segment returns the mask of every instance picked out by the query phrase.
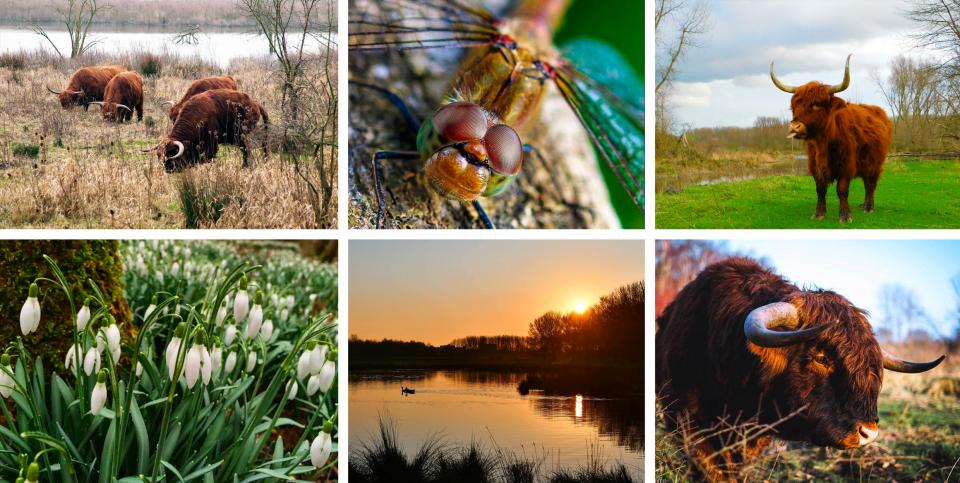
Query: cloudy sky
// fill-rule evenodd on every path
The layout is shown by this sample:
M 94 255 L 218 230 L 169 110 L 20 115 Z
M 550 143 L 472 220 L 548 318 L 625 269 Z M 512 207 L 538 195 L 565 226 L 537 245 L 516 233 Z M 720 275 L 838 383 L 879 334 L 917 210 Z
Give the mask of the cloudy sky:
M 842 80 L 844 59 L 851 53 L 851 87 L 840 96 L 851 101 L 877 104 L 886 107 L 872 74 L 886 75 L 890 61 L 899 54 L 936 59 L 936 53 L 916 48 L 909 36 L 917 27 L 903 14 L 910 4 L 909 0 L 806 0 L 802 2 L 773 0 L 711 0 L 709 30 L 701 40 L 701 47 L 691 49 L 679 68 L 673 94 L 673 113 L 679 122 L 690 127 L 750 126 L 758 116 L 789 117 L 789 95 L 774 88 L 769 78 L 770 61 L 775 60 L 777 75 L 787 84 L 799 85 L 813 80 L 834 84 Z M 663 54 L 662 47 L 658 46 L 657 57 Z

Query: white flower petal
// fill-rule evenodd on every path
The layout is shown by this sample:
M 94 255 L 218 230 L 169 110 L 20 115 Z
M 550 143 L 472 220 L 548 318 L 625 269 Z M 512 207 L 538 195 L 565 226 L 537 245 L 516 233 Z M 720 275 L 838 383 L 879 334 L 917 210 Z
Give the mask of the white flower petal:
M 201 377 L 204 385 L 208 385 L 211 379 L 213 370 L 213 366 L 210 354 L 206 347 L 201 347 Z
M 332 439 L 330 434 L 321 431 L 311 444 L 310 453 L 310 457 L 312 465 L 317 468 L 321 468 L 328 460 L 332 450 Z
M 107 395 L 107 390 L 105 384 L 106 383 L 98 382 L 95 386 L 92 393 L 90 406 L 92 415 L 99 415 L 106 401 Z
M 224 367 L 224 371 L 227 373 L 231 373 L 235 369 L 237 361 L 237 355 L 236 351 L 231 351 L 228 355 Z
M 89 376 L 96 372 L 99 372 L 101 364 L 101 359 L 100 352 L 94 348 L 90 348 L 85 355 L 83 364 L 84 373 Z
M 198 379 L 200 370 L 201 358 L 201 350 L 199 345 L 194 344 L 191 348 L 186 357 L 184 368 L 184 373 L 186 380 L 187 387 L 192 390 Z
M 329 390 L 336 376 L 336 364 L 332 361 L 326 361 L 323 366 L 319 374 L 320 382 L 320 390 L 325 393 Z
M 320 379 L 319 375 L 312 375 L 309 379 L 307 385 L 307 392 L 308 396 L 313 396 L 319 391 L 320 387 Z

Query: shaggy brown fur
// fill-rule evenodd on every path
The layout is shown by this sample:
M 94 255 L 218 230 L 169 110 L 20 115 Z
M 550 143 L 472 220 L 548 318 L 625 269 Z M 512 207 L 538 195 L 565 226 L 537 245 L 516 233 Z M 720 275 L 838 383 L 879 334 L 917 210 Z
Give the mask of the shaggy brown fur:
M 142 77 L 133 71 L 127 71 L 116 75 L 107 85 L 105 90 L 103 104 L 101 104 L 101 114 L 104 120 L 123 123 L 132 119 L 133 111 L 136 111 L 138 122 L 142 120 L 143 112 L 143 98 Z
M 814 219 L 822 219 L 826 212 L 826 192 L 830 183 L 837 180 L 837 193 L 840 203 L 840 222 L 852 222 L 848 201 L 849 185 L 852 179 L 858 177 L 863 179 L 866 193 L 863 208 L 866 213 L 874 210 L 874 195 L 892 139 L 894 125 L 879 106 L 849 103 L 829 93 L 830 86 L 815 82 L 810 82 L 797 88 L 791 99 L 791 108 L 794 117 L 791 126 L 791 133 L 804 140 L 808 159 L 808 168 L 816 183 L 818 198 Z
M 164 161 L 165 170 L 178 171 L 190 165 L 211 161 L 216 156 L 219 143 L 233 144 L 239 147 L 243 155 L 243 166 L 248 167 L 249 151 L 247 136 L 262 117 L 265 126 L 269 124 L 269 118 L 265 110 L 247 94 L 229 89 L 213 89 L 194 96 L 185 103 L 170 132 L 158 146 L 158 157 Z M 168 159 L 177 153 L 178 147 L 173 141 L 183 142 L 185 149 L 180 158 Z M 263 149 L 268 152 L 265 140 Z
M 68 84 L 61 92 L 58 97 L 63 109 L 68 109 L 76 105 L 82 105 L 86 111 L 91 101 L 103 101 L 105 88 L 110 80 L 119 73 L 128 70 L 123 66 L 99 66 L 97 67 L 85 67 L 78 70 L 72 75 Z
M 802 290 L 752 260 L 743 258 L 732 258 L 710 266 L 682 290 L 657 320 L 659 329 L 656 336 L 656 381 L 660 402 L 671 430 L 681 426 L 692 431 L 708 430 L 739 423 L 776 424 L 772 434 L 785 439 L 807 441 L 823 446 L 850 447 L 859 444 L 859 425 L 877 423 L 877 401 L 883 378 L 883 356 L 864 312 L 836 293 L 820 290 Z M 778 301 L 790 303 L 799 309 L 799 329 L 836 321 L 812 341 L 779 348 L 762 348 L 747 341 L 743 324 L 752 309 Z M 728 432 L 710 437 L 697 448 L 699 466 L 710 479 L 728 479 L 724 465 L 737 465 L 757 453 L 765 442 L 755 437 L 747 442 L 746 451 L 715 453 L 742 437 Z
M 238 90 L 237 81 L 231 76 L 227 75 L 225 76 L 214 76 L 202 78 L 197 80 L 192 83 L 180 101 L 172 105 L 169 112 L 169 117 L 171 121 L 175 121 L 184 103 L 195 95 L 209 90 L 218 89 L 223 89 Z

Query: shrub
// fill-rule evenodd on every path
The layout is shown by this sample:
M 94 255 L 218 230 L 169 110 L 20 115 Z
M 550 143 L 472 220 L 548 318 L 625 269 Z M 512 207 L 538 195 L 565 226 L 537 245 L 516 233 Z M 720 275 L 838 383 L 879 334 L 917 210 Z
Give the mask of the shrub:
M 8 68 L 12 70 L 21 70 L 25 68 L 27 62 L 25 53 L 21 52 L 17 53 L 8 52 L 6 53 L 0 53 L 0 68 Z
M 184 173 L 177 183 L 177 188 L 181 205 L 181 209 L 185 218 L 185 227 L 192 229 L 213 226 L 218 222 L 227 206 L 231 203 L 235 193 L 239 192 L 240 187 L 235 183 L 225 180 L 214 183 L 205 183 L 192 173 Z
M 139 69 L 142 74 L 147 77 L 157 77 L 161 72 L 162 63 L 160 57 L 156 55 L 147 53 L 148 54 L 142 54 L 139 60 Z
M 17 156 L 33 158 L 37 158 L 39 154 L 40 150 L 40 146 L 31 144 L 15 144 L 13 147 L 13 154 Z

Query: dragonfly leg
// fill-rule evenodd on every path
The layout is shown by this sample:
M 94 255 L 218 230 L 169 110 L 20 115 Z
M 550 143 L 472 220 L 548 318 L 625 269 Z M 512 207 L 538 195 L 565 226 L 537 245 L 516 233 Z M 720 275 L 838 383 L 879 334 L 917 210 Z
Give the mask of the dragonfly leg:
M 348 81 L 355 85 L 372 90 L 385 96 L 390 102 L 396 106 L 408 124 L 415 132 L 420 130 L 420 122 L 405 103 L 402 98 L 385 88 L 371 84 L 353 80 Z
M 383 191 L 381 161 L 383 159 L 420 159 L 420 152 L 412 151 L 377 151 L 374 155 L 372 161 L 376 196 L 378 205 L 375 223 L 375 228 L 379 230 L 382 226 L 383 215 L 385 206 L 385 199 Z
M 472 203 L 473 206 L 477 212 L 483 224 L 485 229 L 495 229 L 494 225 L 483 208 L 480 204 L 478 200 L 473 200 Z

